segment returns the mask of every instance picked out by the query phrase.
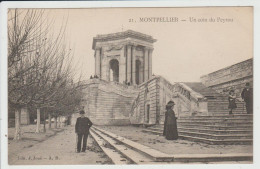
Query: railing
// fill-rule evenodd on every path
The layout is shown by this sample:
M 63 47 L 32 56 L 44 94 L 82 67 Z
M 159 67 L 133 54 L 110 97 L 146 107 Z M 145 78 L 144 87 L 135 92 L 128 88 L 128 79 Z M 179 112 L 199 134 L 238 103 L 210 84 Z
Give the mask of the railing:
M 196 92 L 190 88 L 190 87 L 183 83 L 176 83 L 172 84 L 165 79 L 161 77 L 159 77 L 164 86 L 172 93 L 177 95 L 181 102 L 184 102 L 183 106 L 187 108 L 190 113 L 197 112 L 208 112 L 207 107 L 207 100 L 204 96 L 199 93 Z
M 200 94 L 196 92 L 189 87 L 183 83 L 178 83 L 172 84 L 168 81 L 165 79 L 161 77 L 161 80 L 162 78 L 164 84 L 168 89 L 174 93 L 177 93 L 185 97 L 186 99 L 191 100 L 200 101 L 198 100 L 205 99 L 203 98 L 205 97 Z

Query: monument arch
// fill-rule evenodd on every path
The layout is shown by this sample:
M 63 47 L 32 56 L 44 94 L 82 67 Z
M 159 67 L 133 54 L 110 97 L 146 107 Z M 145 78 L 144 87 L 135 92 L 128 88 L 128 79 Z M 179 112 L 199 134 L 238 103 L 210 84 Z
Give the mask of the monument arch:
M 109 62 L 109 73 L 110 77 L 109 75 L 109 80 L 112 81 L 119 82 L 119 61 L 116 59 L 111 59 Z

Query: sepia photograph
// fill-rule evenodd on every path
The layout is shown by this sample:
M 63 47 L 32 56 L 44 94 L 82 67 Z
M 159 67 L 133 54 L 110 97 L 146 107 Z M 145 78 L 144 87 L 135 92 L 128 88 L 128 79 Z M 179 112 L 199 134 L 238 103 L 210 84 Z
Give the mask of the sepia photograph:
M 254 116 L 253 101 L 254 77 L 254 6 L 196 6 L 194 7 L 115 7 L 77 8 L 10 8 L 6 9 L 7 23 L 6 55 L 0 55 L 7 59 L 7 81 L 6 112 L 0 112 L 6 115 L 1 120 L 6 122 L 6 132 L 1 140 L 6 139 L 7 162 L 9 167 L 15 166 L 50 165 L 161 165 L 190 164 L 251 164 L 255 162 L 253 153 L 254 145 L 253 124 Z

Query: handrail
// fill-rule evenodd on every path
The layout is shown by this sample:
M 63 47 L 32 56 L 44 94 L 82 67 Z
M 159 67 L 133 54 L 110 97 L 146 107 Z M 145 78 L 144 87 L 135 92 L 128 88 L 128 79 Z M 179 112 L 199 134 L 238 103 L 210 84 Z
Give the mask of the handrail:
M 187 84 L 177 82 L 173 84 L 172 84 L 167 80 L 161 76 L 156 76 L 157 78 L 161 78 L 166 85 L 166 86 L 170 91 L 175 92 L 176 92 L 191 101 L 192 100 L 193 100 L 197 102 L 203 99 L 204 99 L 206 98 L 202 95 L 196 92 L 186 85 Z

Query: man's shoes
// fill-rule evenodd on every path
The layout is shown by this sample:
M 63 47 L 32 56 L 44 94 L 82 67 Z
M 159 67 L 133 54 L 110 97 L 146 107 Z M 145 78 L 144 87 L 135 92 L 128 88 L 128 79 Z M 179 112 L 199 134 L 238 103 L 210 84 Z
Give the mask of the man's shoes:
M 77 151 L 77 153 L 80 153 L 80 151 Z
M 83 152 L 87 152 L 84 150 L 80 151 Z

